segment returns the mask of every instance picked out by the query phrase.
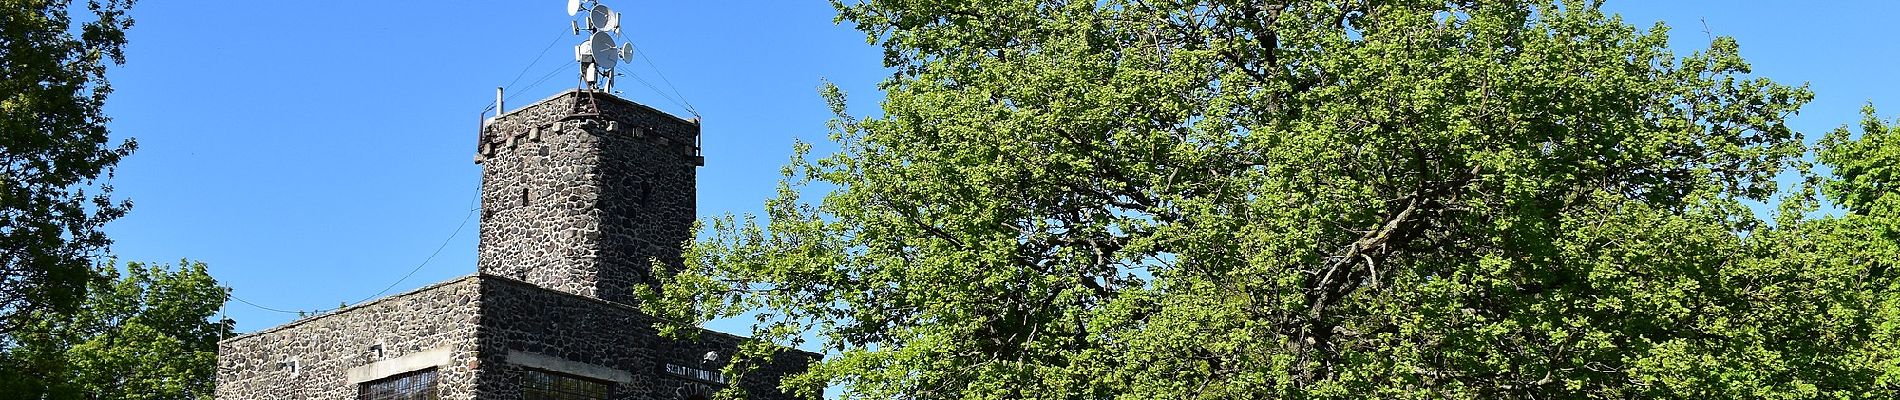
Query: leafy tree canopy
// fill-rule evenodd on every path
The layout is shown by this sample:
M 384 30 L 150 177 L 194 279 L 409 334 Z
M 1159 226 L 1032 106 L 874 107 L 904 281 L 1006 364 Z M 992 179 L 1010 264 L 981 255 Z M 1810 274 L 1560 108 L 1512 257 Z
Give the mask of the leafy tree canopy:
M 836 153 L 814 156 L 801 144 L 764 219 L 716 218 L 644 308 L 685 323 L 755 314 L 755 337 L 793 346 L 814 337 L 832 356 L 788 387 L 805 391 L 840 384 L 851 398 L 992 399 L 1210 398 L 1894 398 L 1900 388 L 1900 287 L 1895 287 L 1895 133 L 1870 116 L 1862 134 L 1829 134 L 1817 158 L 1837 171 L 1831 177 L 1808 173 L 1802 137 L 1784 122 L 1813 96 L 1807 89 L 1752 76 L 1735 40 L 1715 37 L 1705 49 L 1681 57 L 1669 50 L 1666 25 L 1637 29 L 1590 1 L 961 1 L 833 0 L 840 16 L 885 49 L 885 64 L 893 69 L 879 117 L 847 116 L 844 95 L 829 86 Z M 1851 210 L 1843 217 L 1821 217 L 1819 193 Z M 1784 193 L 1773 178 L 1791 170 L 1807 182 Z M 1759 218 L 1748 201 L 1780 204 L 1771 219 Z
M 111 185 L 92 185 L 94 179 L 110 176 L 113 166 L 136 147 L 132 140 L 111 144 L 102 105 L 112 90 L 104 75 L 109 64 L 123 63 L 124 31 L 134 23 L 125 13 L 132 0 L 90 0 L 85 3 L 93 17 L 75 26 L 69 8 L 71 0 L 9 0 L 0 2 L 0 341 L 18 327 L 22 315 L 46 310 L 69 311 L 83 297 L 87 281 L 92 278 L 93 256 L 110 243 L 99 227 L 124 214 L 130 203 L 111 199 Z
M 15 335 L 12 350 L 0 357 L 0 393 L 8 393 L 11 398 L 48 399 L 104 399 L 147 400 L 210 399 L 214 388 L 218 341 L 233 333 L 233 321 L 213 318 L 228 299 L 228 291 L 207 273 L 204 263 L 181 261 L 177 267 L 133 262 L 126 264 L 122 273 L 114 264 L 101 268 L 105 278 L 94 282 L 79 313 L 36 312 L 29 323 Z

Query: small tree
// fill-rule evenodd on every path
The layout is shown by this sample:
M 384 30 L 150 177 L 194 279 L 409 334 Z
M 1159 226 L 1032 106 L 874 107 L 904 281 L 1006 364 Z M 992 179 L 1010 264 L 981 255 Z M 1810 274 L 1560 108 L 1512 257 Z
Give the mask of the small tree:
M 209 399 L 213 394 L 218 341 L 232 333 L 233 321 L 213 318 L 228 299 L 228 290 L 218 285 L 201 263 L 182 261 L 177 267 L 129 262 L 122 272 L 110 264 L 101 269 L 105 277 L 92 287 L 79 313 L 35 313 L 31 324 L 19 331 L 12 354 L 0 368 L 10 377 L 0 379 L 0 392 L 27 395 L 23 398 L 66 399 Z

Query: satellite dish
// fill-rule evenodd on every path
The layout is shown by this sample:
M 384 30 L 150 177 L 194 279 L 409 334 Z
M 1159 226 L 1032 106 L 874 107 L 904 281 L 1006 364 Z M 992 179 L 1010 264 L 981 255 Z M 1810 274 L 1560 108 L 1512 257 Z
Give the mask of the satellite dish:
M 595 32 L 586 45 L 589 49 L 588 53 L 592 56 L 593 62 L 603 70 L 609 70 L 613 69 L 619 59 L 618 54 L 619 50 L 615 45 L 610 35 L 605 32 Z
M 620 48 L 620 52 L 619 56 L 620 60 L 632 60 L 633 56 L 633 50 L 630 43 L 623 43 Z
M 580 0 L 568 0 L 567 7 L 566 6 L 567 13 L 570 17 L 575 16 L 581 9 L 581 4 Z
M 590 28 L 601 30 L 613 30 L 609 25 L 618 21 L 613 16 L 614 12 L 606 6 L 601 4 L 596 4 L 591 11 L 589 17 Z

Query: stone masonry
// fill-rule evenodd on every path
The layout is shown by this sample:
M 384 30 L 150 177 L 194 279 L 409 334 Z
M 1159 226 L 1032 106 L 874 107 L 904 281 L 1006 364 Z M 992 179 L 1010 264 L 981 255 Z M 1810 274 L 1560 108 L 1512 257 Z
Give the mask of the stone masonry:
M 614 385 L 612 399 L 693 399 L 695 395 L 705 396 L 723 384 L 710 380 L 691 378 L 665 372 L 668 366 L 716 370 L 729 358 L 743 338 L 710 331 L 701 331 L 698 342 L 681 342 L 661 338 L 653 328 L 656 320 L 627 305 L 550 291 L 513 280 L 496 279 L 493 284 L 483 284 L 484 310 L 494 317 L 484 319 L 481 347 L 482 367 L 478 392 L 493 395 L 479 398 L 513 399 L 507 394 L 518 393 L 519 373 L 527 367 L 505 361 L 508 355 L 527 353 L 544 355 L 586 364 L 614 367 L 633 372 L 636 384 Z M 746 375 L 738 384 L 756 399 L 792 399 L 776 388 L 780 376 L 802 371 L 816 356 L 801 352 L 787 354 Z M 703 356 L 710 351 L 723 355 L 712 363 L 704 363 Z
M 652 283 L 651 265 L 679 266 L 681 245 L 690 239 L 695 209 L 695 169 L 704 163 L 698 152 L 699 125 L 605 93 L 570 91 L 495 118 L 482 129 L 475 159 L 484 166 L 481 231 L 476 274 L 221 341 L 216 399 L 354 399 L 362 384 L 418 371 L 434 371 L 440 399 L 522 399 L 525 371 L 556 373 L 609 384 L 608 399 L 700 400 L 722 387 L 738 384 L 753 400 L 795 399 L 777 388 L 781 377 L 803 371 L 818 355 L 789 350 L 735 382 L 718 373 L 745 338 L 705 330 L 693 341 L 661 338 L 654 329 L 658 320 L 634 308 L 633 287 Z
M 471 277 L 448 281 L 403 294 L 387 297 L 332 313 L 229 339 L 220 344 L 216 393 L 217 399 L 355 399 L 357 388 L 346 372 L 350 369 L 446 348 L 448 361 L 474 360 L 478 345 L 480 290 L 479 280 Z M 438 370 L 444 388 L 474 387 L 476 371 L 466 362 L 444 362 Z M 461 392 L 444 398 L 475 398 Z
M 482 132 L 477 159 L 484 167 L 479 271 L 514 278 L 552 289 L 626 303 L 631 302 L 633 285 L 650 281 L 649 266 L 654 259 L 671 266 L 679 263 L 681 245 L 691 237 L 691 225 L 695 217 L 696 167 L 703 163 L 698 153 L 699 125 L 694 121 L 684 120 L 611 95 L 571 91 L 499 117 Z

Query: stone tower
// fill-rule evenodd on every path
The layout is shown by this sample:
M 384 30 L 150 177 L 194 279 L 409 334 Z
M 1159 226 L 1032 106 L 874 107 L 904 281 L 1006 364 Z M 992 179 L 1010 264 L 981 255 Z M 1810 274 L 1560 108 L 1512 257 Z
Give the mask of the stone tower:
M 704 163 L 698 149 L 700 128 L 696 120 L 685 120 L 615 96 L 573 90 L 498 117 L 482 131 L 476 161 L 483 165 L 481 233 L 478 250 L 478 272 L 521 280 L 542 287 L 605 300 L 631 304 L 633 285 L 651 283 L 651 261 L 677 266 L 682 244 L 690 238 L 695 212 L 695 169 Z
M 463 400 L 589 399 L 594 400 L 705 400 L 721 388 L 737 388 L 755 400 L 806 400 L 779 389 L 783 377 L 805 370 L 819 355 L 788 349 L 741 377 L 720 372 L 747 339 L 702 329 L 691 340 L 661 336 L 658 327 L 663 321 L 636 308 L 632 294 L 636 285 L 650 283 L 651 260 L 677 266 L 694 217 L 695 170 L 702 162 L 698 152 L 699 124 L 603 92 L 572 90 L 489 120 L 481 129 L 475 161 L 484 165 L 481 231 L 476 274 L 355 305 L 220 341 L 215 399 L 230 400 L 357 399 L 421 398 Z

